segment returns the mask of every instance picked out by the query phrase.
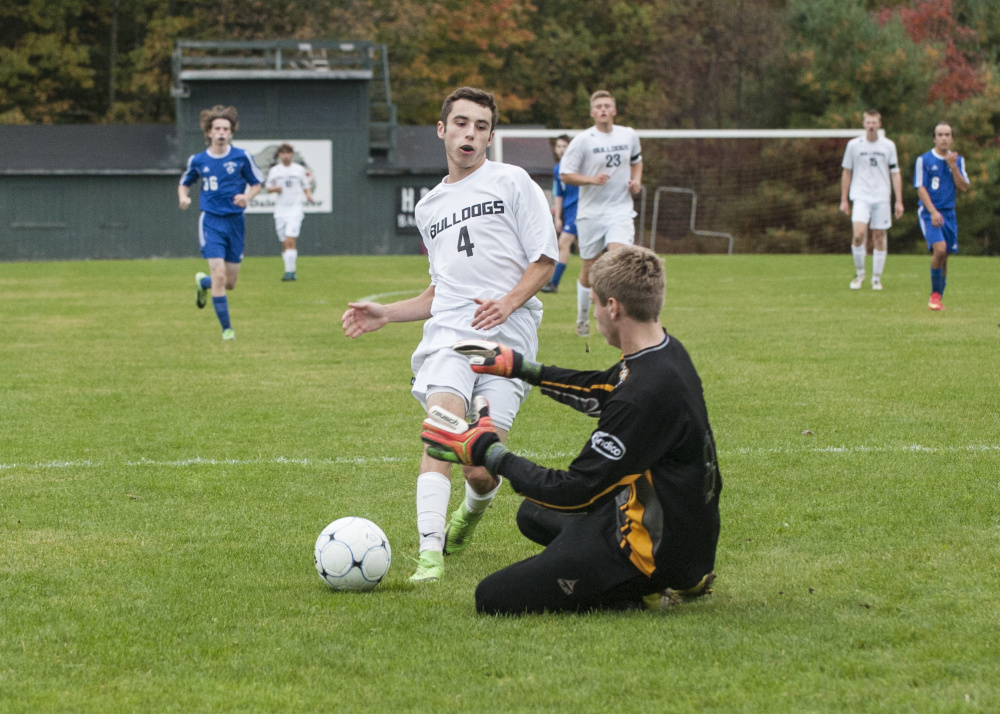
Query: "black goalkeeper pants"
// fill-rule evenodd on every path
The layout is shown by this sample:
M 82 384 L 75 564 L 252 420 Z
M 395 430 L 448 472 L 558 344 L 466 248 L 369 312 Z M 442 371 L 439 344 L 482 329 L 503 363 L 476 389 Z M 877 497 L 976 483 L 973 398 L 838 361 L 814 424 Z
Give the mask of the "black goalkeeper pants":
M 542 553 L 504 568 L 481 581 L 475 592 L 477 613 L 516 615 L 530 613 L 576 611 L 599 609 L 627 610 L 642 608 L 642 597 L 657 590 L 650 579 L 641 574 L 623 555 L 609 537 L 616 527 L 615 505 L 612 501 L 594 511 L 580 514 L 564 514 L 525 500 L 518 511 L 517 522 L 522 533 L 531 540 L 546 546 Z

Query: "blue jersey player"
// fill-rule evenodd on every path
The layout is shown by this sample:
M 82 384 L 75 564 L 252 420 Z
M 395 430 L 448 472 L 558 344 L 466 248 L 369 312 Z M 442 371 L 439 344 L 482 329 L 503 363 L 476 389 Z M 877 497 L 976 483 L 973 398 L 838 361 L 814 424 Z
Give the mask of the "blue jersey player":
M 920 226 L 932 255 L 931 262 L 931 293 L 929 301 L 929 309 L 938 311 L 945 309 L 941 302 L 946 282 L 948 256 L 958 252 L 957 221 L 955 211 L 956 190 L 964 192 L 970 187 L 963 157 L 952 151 L 953 130 L 949 123 L 939 122 L 934 129 L 934 148 L 917 158 L 915 169 L 914 184 L 921 202 L 918 212 Z
M 551 281 L 541 289 L 543 293 L 556 293 L 561 279 L 566 268 L 573 244 L 577 239 L 576 216 L 580 187 L 564 183 L 559 176 L 560 161 L 570 142 L 568 134 L 557 137 L 553 145 L 553 151 L 556 161 L 553 171 L 553 194 L 554 200 L 553 213 L 555 220 L 555 227 L 558 234 L 559 259 Z
M 223 331 L 223 340 L 236 339 L 230 320 L 226 291 L 235 288 L 243 255 L 245 224 L 244 209 L 261 189 L 264 176 L 249 153 L 231 145 L 232 135 L 239 127 L 236 107 L 218 105 L 201 112 L 200 119 L 209 147 L 205 151 L 191 156 L 178 187 L 179 208 L 186 210 L 191 204 L 188 187 L 200 180 L 200 197 L 199 240 L 202 256 L 207 259 L 210 275 L 196 273 L 196 303 L 199 309 L 207 305 L 207 293 L 211 292 L 212 302 Z

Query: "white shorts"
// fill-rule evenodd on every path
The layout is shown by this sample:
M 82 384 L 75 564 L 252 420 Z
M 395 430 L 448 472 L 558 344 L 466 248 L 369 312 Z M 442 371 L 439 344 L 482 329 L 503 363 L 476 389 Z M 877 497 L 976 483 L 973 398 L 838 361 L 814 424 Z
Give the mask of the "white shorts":
M 635 236 L 635 228 L 632 216 L 618 216 L 607 218 L 577 218 L 577 224 L 579 253 L 581 258 L 589 260 L 594 259 L 611 243 L 616 243 L 624 245 L 633 245 Z
M 301 226 L 303 219 L 303 215 L 276 215 L 274 217 L 277 235 L 280 241 L 284 242 L 287 237 L 297 238 L 300 233 Z
M 890 228 L 892 224 L 892 213 L 890 203 L 886 202 L 872 204 L 858 200 L 853 202 L 852 213 L 852 222 L 867 224 L 872 230 L 886 230 Z
M 530 385 L 520 380 L 477 374 L 472 371 L 467 359 L 450 349 L 451 344 L 463 339 L 485 339 L 503 343 L 522 353 L 526 359 L 535 360 L 537 353 L 537 332 L 542 316 L 541 312 L 522 308 L 514 312 L 504 324 L 490 330 L 475 330 L 470 327 L 476 305 L 468 309 L 449 310 L 431 317 L 424 325 L 423 338 L 410 360 L 414 376 L 411 393 L 426 408 L 427 396 L 440 392 L 448 392 L 462 397 L 468 410 L 475 396 L 484 396 L 489 402 L 491 416 L 497 427 L 509 431 L 520 406 L 530 391 Z

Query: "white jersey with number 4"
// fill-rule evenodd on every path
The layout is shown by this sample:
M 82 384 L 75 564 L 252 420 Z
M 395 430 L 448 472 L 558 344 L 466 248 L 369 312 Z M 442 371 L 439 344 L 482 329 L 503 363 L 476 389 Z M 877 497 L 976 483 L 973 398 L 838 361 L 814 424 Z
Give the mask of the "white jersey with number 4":
M 635 131 L 628 127 L 613 125 L 612 131 L 608 134 L 593 127 L 573 137 L 560 163 L 560 176 L 571 173 L 594 176 L 604 173 L 610 175 L 605 185 L 580 185 L 577 219 L 634 217 L 633 199 L 628 189 L 632 165 L 642 161 L 640 141 Z
M 266 188 L 279 187 L 283 190 L 275 195 L 275 209 L 274 214 L 284 216 L 304 214 L 303 203 L 304 191 L 309 185 L 308 171 L 301 164 L 293 163 L 286 167 L 280 161 L 270 169 L 266 181 Z
M 888 203 L 891 198 L 891 186 L 890 173 L 900 173 L 895 143 L 884 137 L 879 138 L 874 142 L 870 142 L 864 135 L 848 141 L 841 168 L 852 170 L 849 197 L 851 201 L 860 201 L 871 204 Z
M 415 219 L 429 256 L 431 282 L 436 288 L 431 310 L 432 316 L 449 309 L 474 307 L 474 298 L 498 299 L 510 292 L 520 281 L 529 265 L 544 255 L 556 260 L 558 256 L 557 240 L 548 204 L 541 188 L 520 167 L 486 161 L 479 169 L 460 181 L 452 183 L 441 182 L 427 193 L 415 206 Z M 541 302 L 533 296 L 524 306 L 530 309 L 541 309 Z

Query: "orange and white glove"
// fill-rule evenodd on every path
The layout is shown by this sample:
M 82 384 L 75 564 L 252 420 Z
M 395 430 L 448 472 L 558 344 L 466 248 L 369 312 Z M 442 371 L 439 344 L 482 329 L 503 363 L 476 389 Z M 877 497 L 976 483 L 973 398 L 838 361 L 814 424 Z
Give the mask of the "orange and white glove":
M 427 445 L 427 452 L 431 457 L 439 460 L 476 466 L 484 466 L 495 475 L 491 465 L 495 468 L 500 458 L 507 450 L 500 442 L 489 414 L 488 404 L 485 399 L 478 397 L 474 401 L 474 407 L 477 417 L 475 422 L 470 425 L 465 419 L 439 407 L 431 407 L 423 424 L 422 439 Z
M 522 354 L 505 345 L 490 341 L 473 339 L 460 341 L 452 345 L 452 349 L 467 358 L 473 371 L 477 373 L 495 375 L 507 378 L 518 378 L 536 385 L 540 382 L 542 365 L 536 362 L 524 359 Z

